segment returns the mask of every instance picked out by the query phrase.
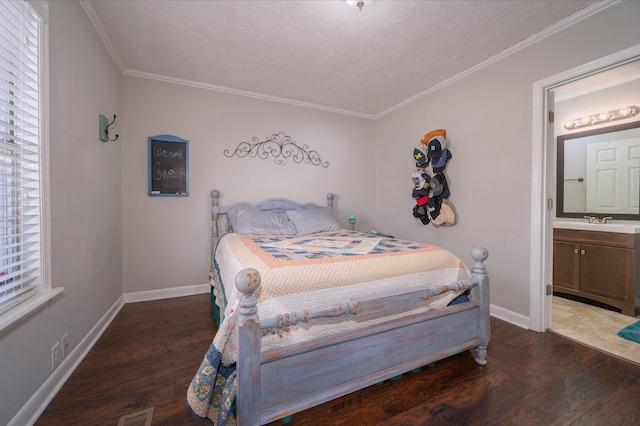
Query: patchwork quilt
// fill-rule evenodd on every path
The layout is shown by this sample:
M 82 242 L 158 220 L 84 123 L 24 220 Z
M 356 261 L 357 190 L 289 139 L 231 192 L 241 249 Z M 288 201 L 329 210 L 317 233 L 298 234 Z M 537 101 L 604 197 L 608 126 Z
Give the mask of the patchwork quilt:
M 452 286 L 456 291 L 447 291 L 447 284 L 470 278 L 469 271 L 460 259 L 445 249 L 436 246 L 357 232 L 342 230 L 296 237 L 274 236 L 247 236 L 228 234 L 221 238 L 216 251 L 211 282 L 221 314 L 221 323 L 213 342 L 192 382 L 187 395 L 187 403 L 196 416 L 208 419 L 217 425 L 235 424 L 232 407 L 235 394 L 235 337 L 236 307 L 241 296 L 235 287 L 235 276 L 242 268 L 253 267 L 261 273 L 262 283 L 256 294 L 258 301 L 258 313 L 261 319 L 271 318 L 284 313 L 303 310 L 319 310 L 355 297 L 423 286 L 441 286 L 440 296 L 431 297 L 429 306 L 408 307 L 406 311 L 383 315 L 385 320 L 444 307 L 463 291 L 459 286 Z M 365 327 L 380 321 L 382 314 L 371 314 L 318 319 L 309 325 L 263 330 L 261 345 L 263 351 L 284 347 L 338 333 Z

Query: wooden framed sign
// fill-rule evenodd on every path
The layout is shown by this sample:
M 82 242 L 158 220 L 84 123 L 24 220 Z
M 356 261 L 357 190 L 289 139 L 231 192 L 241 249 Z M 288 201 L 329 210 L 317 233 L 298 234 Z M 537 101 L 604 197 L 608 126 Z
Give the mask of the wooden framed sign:
M 188 196 L 188 141 L 172 135 L 160 135 L 148 137 L 149 153 L 149 196 Z

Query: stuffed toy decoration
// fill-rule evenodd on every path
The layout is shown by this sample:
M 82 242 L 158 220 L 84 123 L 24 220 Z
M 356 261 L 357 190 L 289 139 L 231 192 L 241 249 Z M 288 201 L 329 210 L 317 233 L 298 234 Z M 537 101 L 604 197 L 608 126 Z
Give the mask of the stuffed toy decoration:
M 438 129 L 427 133 L 418 146 L 414 148 L 413 154 L 417 169 L 413 173 L 414 188 L 412 196 L 417 201 L 413 209 L 413 216 L 420 219 L 424 226 L 432 221 L 434 225 L 452 226 L 455 222 L 455 215 L 451 203 L 443 200 L 449 199 L 450 191 L 444 172 L 447 162 L 452 158 L 452 154 L 446 147 L 446 129 Z M 434 176 L 430 176 L 426 169 L 430 166 Z

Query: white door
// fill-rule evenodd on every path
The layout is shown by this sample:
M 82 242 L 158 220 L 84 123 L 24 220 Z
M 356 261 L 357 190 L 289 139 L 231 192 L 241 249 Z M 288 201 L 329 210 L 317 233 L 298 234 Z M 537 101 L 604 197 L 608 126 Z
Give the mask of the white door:
M 607 214 L 611 213 L 624 214 L 638 214 L 638 195 L 640 191 L 640 138 L 630 138 L 628 139 L 592 143 L 587 146 L 587 156 L 586 197 L 587 211 L 593 213 Z

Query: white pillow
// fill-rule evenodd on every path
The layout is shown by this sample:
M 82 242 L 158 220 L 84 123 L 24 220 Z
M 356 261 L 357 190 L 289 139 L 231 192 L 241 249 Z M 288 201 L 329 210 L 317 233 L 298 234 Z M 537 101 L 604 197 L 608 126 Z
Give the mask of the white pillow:
M 236 227 L 234 231 L 240 234 L 247 235 L 296 235 L 296 229 L 293 223 L 288 219 L 287 215 L 283 212 L 244 210 L 238 210 L 236 220 Z
M 341 229 L 339 222 L 336 219 L 332 210 L 328 208 L 307 208 L 309 209 L 293 210 L 289 210 L 286 212 L 288 217 L 294 225 L 298 235 L 302 235 L 323 232 L 333 231 Z

